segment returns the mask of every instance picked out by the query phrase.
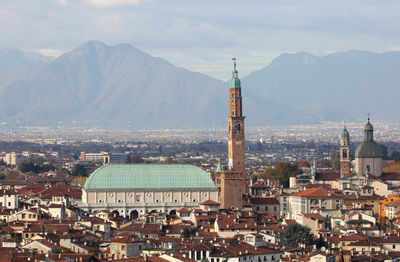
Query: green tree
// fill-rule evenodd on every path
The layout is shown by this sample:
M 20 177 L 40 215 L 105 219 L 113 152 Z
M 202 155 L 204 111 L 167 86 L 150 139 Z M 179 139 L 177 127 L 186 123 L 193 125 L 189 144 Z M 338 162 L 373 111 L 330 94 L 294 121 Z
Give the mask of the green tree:
M 185 238 L 189 238 L 190 237 L 192 233 L 190 228 L 189 227 L 185 227 L 181 233 L 181 237 Z
M 76 178 L 75 176 L 71 182 L 71 185 L 77 186 L 81 186 L 79 187 L 83 188 L 86 181 L 86 177 L 80 176 L 76 176 Z
M 322 247 L 327 247 L 327 243 L 325 242 L 321 236 L 315 241 L 315 244 L 318 250 L 319 249 Z
M 48 164 L 43 164 L 43 166 L 41 168 L 41 172 L 55 171 L 54 170 L 56 169 L 53 165 L 52 163 Z
M 60 252 L 62 251 L 57 248 L 53 247 L 53 249 L 52 247 L 50 252 L 55 254 L 62 253 Z
M 74 176 L 86 176 L 86 172 L 85 168 L 82 165 L 76 164 L 71 173 L 73 177 Z
M 393 151 L 391 155 L 391 159 L 397 162 L 400 162 L 400 152 L 398 151 Z
M 34 163 L 31 159 L 27 159 L 22 161 L 18 164 L 18 169 L 23 173 L 30 172 L 37 173 L 35 174 L 40 173 L 41 169 L 41 168 L 38 164 Z
M 286 162 L 280 162 L 275 165 L 275 167 L 270 167 L 265 170 L 264 173 L 258 174 L 258 178 L 261 178 L 265 180 L 269 178 L 272 179 L 279 179 L 281 184 L 285 187 L 288 187 L 289 181 L 289 177 L 294 176 L 300 173 L 300 171 L 297 165 L 298 164 L 294 164 Z
M 281 245 L 291 248 L 297 247 L 301 244 L 309 245 L 313 244 L 313 235 L 309 232 L 312 230 L 308 227 L 303 226 L 297 223 L 291 223 L 293 224 L 289 224 L 287 228 L 286 233 L 281 236 Z
M 338 159 L 336 159 L 332 161 L 332 168 L 335 170 L 339 170 L 340 166 L 340 160 Z
M 7 166 L 7 165 L 3 159 L 0 159 L 0 166 Z

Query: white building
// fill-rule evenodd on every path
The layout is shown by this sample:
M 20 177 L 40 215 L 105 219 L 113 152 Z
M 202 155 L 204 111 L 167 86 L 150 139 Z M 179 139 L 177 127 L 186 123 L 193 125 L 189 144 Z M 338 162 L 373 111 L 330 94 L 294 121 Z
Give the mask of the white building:
M 4 207 L 8 209 L 17 209 L 19 205 L 18 194 L 16 191 L 12 190 L 7 190 L 3 189 L 1 190 L 0 191 L 0 206 Z

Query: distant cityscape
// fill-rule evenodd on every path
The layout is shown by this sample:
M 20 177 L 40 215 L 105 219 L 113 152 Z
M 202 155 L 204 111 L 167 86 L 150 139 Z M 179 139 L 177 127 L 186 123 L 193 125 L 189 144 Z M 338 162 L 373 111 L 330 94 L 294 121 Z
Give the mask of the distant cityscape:
M 400 125 L 379 123 L 368 116 L 363 123 L 351 122 L 344 123 L 324 122 L 319 124 L 254 127 L 246 128 L 239 74 L 235 60 L 227 94 L 229 111 L 226 128 L 136 130 L 128 129 L 74 128 L 61 126 L 5 128 L 0 130 L 0 241 L 0 259 L 6 261 L 167 261 L 171 262 L 202 261 L 216 262 L 233 261 L 271 262 L 276 261 L 400 261 Z

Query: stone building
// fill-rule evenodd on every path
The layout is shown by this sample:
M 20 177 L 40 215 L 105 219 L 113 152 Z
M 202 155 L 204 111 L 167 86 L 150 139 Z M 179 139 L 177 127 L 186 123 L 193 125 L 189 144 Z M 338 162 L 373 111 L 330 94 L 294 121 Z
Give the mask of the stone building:
M 87 180 L 83 189 L 81 208 L 86 211 L 93 211 L 107 210 L 117 213 L 122 216 L 134 218 L 152 211 L 163 212 L 175 212 L 176 210 L 184 207 L 189 208 L 198 208 L 200 203 L 207 200 L 211 200 L 219 202 L 219 192 L 210 176 L 200 168 L 190 165 L 184 165 L 172 164 L 168 165 L 150 164 L 110 164 L 102 167 L 93 172 Z

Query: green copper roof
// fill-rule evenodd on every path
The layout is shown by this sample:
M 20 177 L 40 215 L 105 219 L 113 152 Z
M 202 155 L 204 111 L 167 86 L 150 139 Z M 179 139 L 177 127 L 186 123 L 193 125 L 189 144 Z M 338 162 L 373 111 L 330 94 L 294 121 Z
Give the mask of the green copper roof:
M 221 173 L 222 170 L 221 165 L 220 159 L 218 159 L 218 165 L 217 163 L 216 173 Z
M 236 68 L 236 58 L 233 58 L 234 64 L 234 70 L 232 72 L 232 78 L 230 80 L 230 88 L 241 88 L 241 83 L 239 78 L 238 77 L 238 72 Z
M 106 190 L 115 189 L 215 189 L 215 186 L 212 180 L 208 174 L 200 168 L 190 165 L 178 165 L 173 164 L 169 165 L 147 164 L 127 164 L 123 165 L 119 164 L 113 165 L 106 165 L 94 171 L 87 180 L 84 187 L 85 190 L 106 189 Z
M 349 134 L 346 127 L 344 127 L 344 129 L 341 134 L 341 139 L 344 140 L 349 140 L 350 138 Z

